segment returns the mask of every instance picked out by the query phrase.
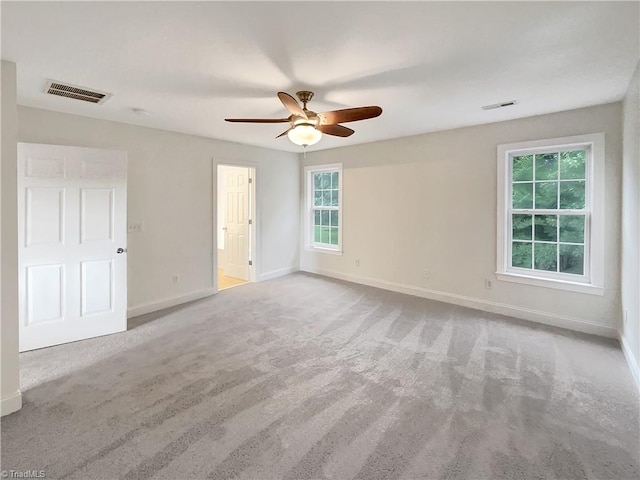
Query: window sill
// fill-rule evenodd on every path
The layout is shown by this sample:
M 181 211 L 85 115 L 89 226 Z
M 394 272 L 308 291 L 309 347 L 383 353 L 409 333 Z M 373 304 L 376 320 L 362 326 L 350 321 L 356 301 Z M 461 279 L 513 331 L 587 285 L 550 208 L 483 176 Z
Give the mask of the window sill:
M 319 253 L 324 253 L 334 255 L 339 255 L 339 256 L 343 255 L 343 251 L 341 250 L 337 250 L 315 246 L 307 246 L 305 250 L 310 252 Z
M 496 276 L 498 280 L 554 289 L 559 290 L 563 290 L 586 294 L 603 296 L 604 292 L 604 288 L 599 286 L 588 284 L 552 279 L 543 278 L 504 272 L 496 272 Z

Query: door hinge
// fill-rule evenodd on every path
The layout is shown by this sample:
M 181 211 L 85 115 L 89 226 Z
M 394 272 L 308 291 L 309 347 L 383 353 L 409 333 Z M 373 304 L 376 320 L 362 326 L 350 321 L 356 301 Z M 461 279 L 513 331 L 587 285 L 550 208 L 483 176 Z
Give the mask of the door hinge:
M 251 178 L 252 177 L 248 178 L 248 183 L 251 184 L 253 183 L 253 179 Z
M 252 260 L 249 260 L 249 266 L 252 266 Z
M 248 222 L 249 225 L 252 225 L 252 219 L 249 219 Z

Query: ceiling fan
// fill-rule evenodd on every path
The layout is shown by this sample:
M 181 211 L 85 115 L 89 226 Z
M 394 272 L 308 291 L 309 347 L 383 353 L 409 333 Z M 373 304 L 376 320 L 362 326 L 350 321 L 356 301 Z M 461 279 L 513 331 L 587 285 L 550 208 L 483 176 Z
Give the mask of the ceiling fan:
M 353 134 L 354 130 L 339 124 L 377 117 L 383 112 L 379 106 L 368 106 L 329 111 L 322 113 L 317 113 L 307 109 L 307 104 L 312 98 L 314 93 L 310 91 L 298 91 L 296 94 L 302 104 L 302 108 L 294 97 L 284 92 L 278 92 L 277 96 L 291 114 L 287 118 L 268 119 L 226 118 L 226 122 L 265 123 L 290 123 L 290 128 L 276 137 L 277 138 L 287 135 L 293 143 L 304 147 L 316 144 L 321 138 L 323 133 L 329 135 L 341 137 L 348 137 Z

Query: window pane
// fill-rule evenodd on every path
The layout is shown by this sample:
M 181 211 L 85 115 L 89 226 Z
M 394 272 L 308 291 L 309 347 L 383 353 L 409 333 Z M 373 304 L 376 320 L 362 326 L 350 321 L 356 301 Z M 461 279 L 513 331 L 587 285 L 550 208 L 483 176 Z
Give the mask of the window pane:
M 310 233 L 312 243 L 319 247 L 331 245 L 337 246 L 341 225 L 341 221 L 338 209 L 340 201 L 340 196 L 341 192 L 339 186 L 341 179 L 339 169 L 312 172 L 312 195 L 311 216 L 312 230 Z M 317 168 L 326 168 L 319 165 Z
M 532 267 L 532 243 L 528 242 L 512 242 L 512 267 L 526 268 L 531 269 Z
M 557 209 L 557 196 L 558 182 L 543 182 L 535 184 L 535 209 Z
M 580 245 L 565 245 L 561 244 L 559 253 L 560 255 L 560 272 L 576 274 L 582 275 L 584 272 L 584 246 Z
M 327 210 L 322 210 L 321 213 L 321 225 L 324 226 L 329 226 L 329 211 Z
M 338 211 L 336 210 L 332 210 L 330 214 L 330 222 L 331 226 L 336 227 L 338 226 Z
M 339 190 L 335 189 L 336 190 L 331 190 L 331 206 L 338 206 L 339 200 Z
M 338 228 L 336 227 L 332 227 L 330 233 L 330 243 L 333 245 L 338 245 Z
M 557 245 L 553 244 L 535 243 L 534 246 L 535 264 L 534 268 L 538 270 L 553 271 L 557 271 Z
M 560 218 L 560 242 L 579 243 L 584 243 L 584 233 L 585 217 L 581 215 L 562 215 Z
M 532 215 L 512 214 L 513 232 L 513 240 L 532 240 Z
M 569 181 L 560 183 L 560 209 L 583 209 L 585 206 L 585 181 Z
M 586 150 L 576 150 L 578 151 L 562 152 L 560 155 L 560 179 L 585 179 Z
M 535 230 L 534 237 L 536 241 L 546 241 L 557 242 L 557 215 L 535 215 Z
M 533 208 L 533 183 L 520 183 L 518 184 L 513 184 L 513 195 L 512 193 L 513 208 L 520 209 L 529 209 Z
M 513 181 L 533 181 L 533 155 L 526 155 L 522 156 L 513 157 Z
M 545 154 L 539 154 L 535 155 L 535 180 L 552 180 L 558 178 L 558 153 L 547 153 Z
M 330 228 L 328 227 L 323 227 L 325 226 L 321 227 L 321 243 L 323 243 L 328 244 L 330 239 Z
M 325 189 L 331 189 L 331 173 L 323 173 L 322 176 L 322 188 Z

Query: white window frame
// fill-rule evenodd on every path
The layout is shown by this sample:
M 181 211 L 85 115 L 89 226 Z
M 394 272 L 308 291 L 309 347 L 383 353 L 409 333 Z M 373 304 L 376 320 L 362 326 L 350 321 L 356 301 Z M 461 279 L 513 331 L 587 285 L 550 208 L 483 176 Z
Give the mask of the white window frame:
M 604 210 L 605 160 L 604 133 L 582 135 L 498 145 L 497 152 L 498 189 L 497 208 L 497 268 L 496 275 L 499 280 L 590 294 L 603 295 L 604 291 Z M 585 172 L 586 187 L 585 198 L 585 210 L 580 210 L 579 214 L 586 214 L 585 223 L 585 267 L 583 275 L 542 271 L 511 266 L 511 255 L 512 165 L 511 158 L 515 156 L 539 153 L 547 151 L 565 151 L 587 147 L 587 156 Z M 531 209 L 532 214 L 555 212 Z
M 319 252 L 333 254 L 342 255 L 342 242 L 343 220 L 342 216 L 343 192 L 342 193 L 343 180 L 342 163 L 331 164 L 307 166 L 304 170 L 305 180 L 305 196 L 306 200 L 305 217 L 305 241 L 306 249 Z M 338 210 L 338 245 L 333 245 L 314 242 L 314 234 L 313 230 L 314 212 L 316 209 L 329 210 Z M 328 173 L 338 172 L 338 207 L 314 207 L 314 191 L 313 176 L 317 173 Z

